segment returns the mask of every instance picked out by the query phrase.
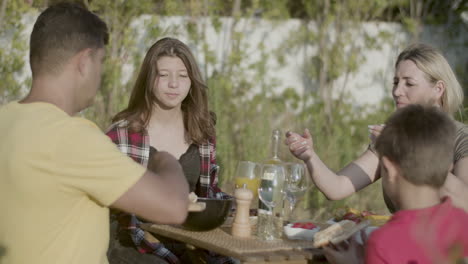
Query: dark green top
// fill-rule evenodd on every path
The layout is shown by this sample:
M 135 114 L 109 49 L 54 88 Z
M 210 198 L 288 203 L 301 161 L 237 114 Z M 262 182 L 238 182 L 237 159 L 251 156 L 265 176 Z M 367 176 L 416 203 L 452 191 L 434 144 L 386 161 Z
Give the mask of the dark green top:
M 185 153 L 181 155 L 179 159 L 179 163 L 180 163 L 183 169 L 184 173 L 189 185 L 190 192 L 194 192 L 200 176 L 200 158 L 199 149 L 197 145 L 191 144 Z M 150 146 L 150 161 L 153 154 L 157 151 L 155 147 Z

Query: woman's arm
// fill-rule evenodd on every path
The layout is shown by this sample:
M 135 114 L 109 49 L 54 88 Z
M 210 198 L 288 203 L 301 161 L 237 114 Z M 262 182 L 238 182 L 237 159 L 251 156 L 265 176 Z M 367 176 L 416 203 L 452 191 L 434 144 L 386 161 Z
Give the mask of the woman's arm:
M 349 164 L 337 173 L 330 170 L 321 160 L 315 152 L 313 148 L 313 141 L 309 131 L 306 129 L 303 135 L 291 132 L 286 133 L 286 142 L 292 154 L 298 158 L 304 161 L 315 184 L 319 189 L 328 199 L 335 200 L 340 200 L 360 190 L 378 179 L 377 173 L 378 163 L 378 157 L 372 151 L 367 150 L 358 158 Z
M 468 157 L 464 157 L 456 162 L 453 169 L 453 173 L 449 173 L 444 185 L 441 190 L 441 197 L 448 196 L 452 199 L 455 206 L 462 208 L 468 212 Z

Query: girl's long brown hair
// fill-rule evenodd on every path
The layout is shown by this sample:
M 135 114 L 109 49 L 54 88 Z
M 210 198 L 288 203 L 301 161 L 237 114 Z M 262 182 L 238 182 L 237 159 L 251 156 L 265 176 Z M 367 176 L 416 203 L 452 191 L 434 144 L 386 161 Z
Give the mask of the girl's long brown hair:
M 182 103 L 182 109 L 185 129 L 186 131 L 185 135 L 187 142 L 191 141 L 196 144 L 202 144 L 206 142 L 215 135 L 214 124 L 215 126 L 215 115 L 208 108 L 207 87 L 202 79 L 200 71 L 193 55 L 187 45 L 177 39 L 169 38 L 163 38 L 154 43 L 148 51 L 142 64 L 137 79 L 133 88 L 127 108 L 115 115 L 111 122 L 116 122 L 122 120 L 129 120 L 129 130 L 136 132 L 140 132 L 148 125 L 152 109 L 156 101 L 156 98 L 153 92 L 153 86 L 158 75 L 157 62 L 161 57 L 167 56 L 180 58 L 187 69 L 188 75 L 191 81 L 191 85 L 189 93 Z

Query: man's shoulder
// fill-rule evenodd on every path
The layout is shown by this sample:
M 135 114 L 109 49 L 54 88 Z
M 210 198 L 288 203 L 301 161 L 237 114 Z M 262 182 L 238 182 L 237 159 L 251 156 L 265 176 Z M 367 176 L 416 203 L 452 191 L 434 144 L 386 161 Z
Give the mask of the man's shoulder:
M 11 127 L 18 129 L 28 129 L 36 134 L 45 135 L 47 134 L 52 136 L 61 131 L 69 125 L 72 119 L 66 112 L 54 105 L 47 103 L 40 102 L 23 104 L 16 102 L 12 102 L 1 107 L 0 114 L 0 119 Z
M 18 101 L 13 101 L 0 105 L 0 111 L 5 111 L 10 110 L 18 106 Z
M 86 133 L 86 132 L 103 134 L 102 130 L 93 122 L 92 121 L 82 117 L 71 117 L 62 121 L 66 123 L 66 126 L 63 131 L 67 130 L 71 133 Z
M 22 103 L 15 101 L 2 106 L 0 109 L 1 116 L 20 117 L 17 121 L 22 121 L 32 123 L 30 124 L 39 123 L 37 124 L 44 123 L 53 124 L 57 122 L 66 122 L 72 118 L 63 110 L 55 105 L 48 103 L 44 102 Z

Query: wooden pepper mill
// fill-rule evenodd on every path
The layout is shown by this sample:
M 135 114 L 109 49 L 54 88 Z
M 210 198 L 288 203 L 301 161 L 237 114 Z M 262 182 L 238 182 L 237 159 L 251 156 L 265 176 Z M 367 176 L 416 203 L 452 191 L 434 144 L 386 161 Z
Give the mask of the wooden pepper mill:
M 253 192 L 246 188 L 246 183 L 245 185 L 241 188 L 236 189 L 234 195 L 236 199 L 236 212 L 232 227 L 232 235 L 236 237 L 241 237 L 246 238 L 251 236 L 251 227 L 249 217 L 249 210 L 251 202 L 253 198 Z

